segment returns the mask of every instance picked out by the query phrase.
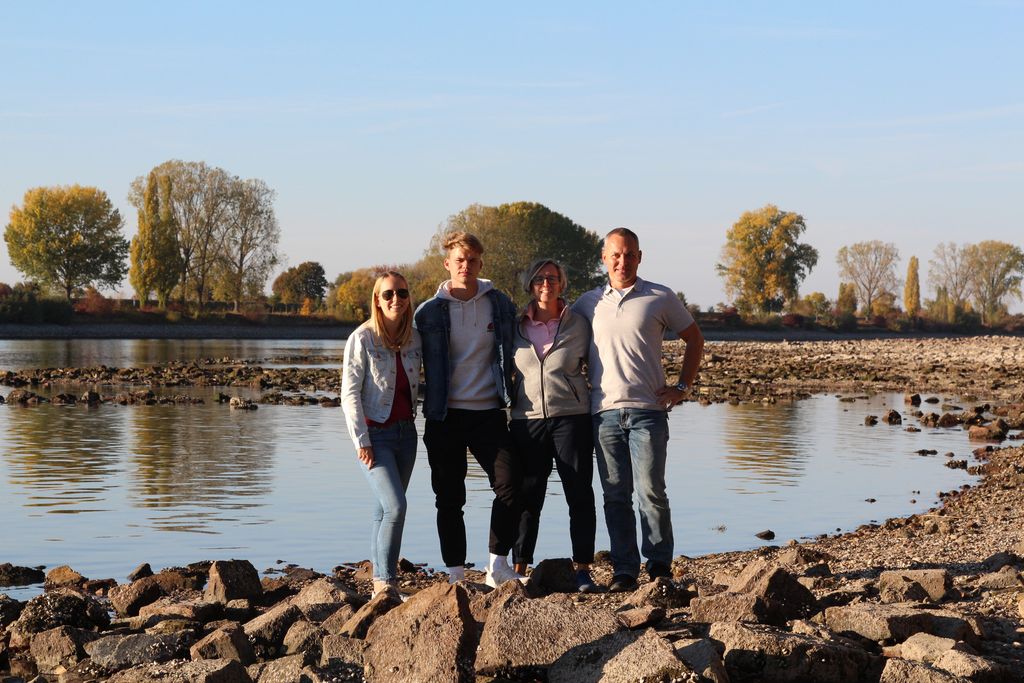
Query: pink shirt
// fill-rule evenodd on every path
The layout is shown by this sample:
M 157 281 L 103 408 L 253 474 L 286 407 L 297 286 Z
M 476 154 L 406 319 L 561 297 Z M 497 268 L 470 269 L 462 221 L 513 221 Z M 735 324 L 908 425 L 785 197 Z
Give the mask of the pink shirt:
M 553 344 L 558 328 L 561 316 L 564 315 L 566 307 L 563 302 L 559 300 L 560 310 L 559 316 L 546 322 L 541 322 L 534 319 L 535 302 L 531 302 L 527 307 L 524 317 L 524 324 L 526 333 L 534 348 L 538 358 L 543 359 Z

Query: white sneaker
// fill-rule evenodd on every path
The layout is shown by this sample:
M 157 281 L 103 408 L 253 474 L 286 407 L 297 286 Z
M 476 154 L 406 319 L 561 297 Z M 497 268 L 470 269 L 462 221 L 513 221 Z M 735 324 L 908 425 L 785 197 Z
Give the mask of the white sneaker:
M 485 583 L 492 588 L 497 588 L 497 586 L 505 582 L 515 580 L 525 584 L 528 579 L 514 571 L 510 566 L 500 564 L 487 570 L 485 574 Z

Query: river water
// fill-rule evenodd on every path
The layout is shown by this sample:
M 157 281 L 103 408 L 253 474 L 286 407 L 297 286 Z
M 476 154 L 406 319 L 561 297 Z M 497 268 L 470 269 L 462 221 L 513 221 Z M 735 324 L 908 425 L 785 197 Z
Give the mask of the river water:
M 218 391 L 256 399 L 250 390 L 179 387 L 163 392 L 204 398 L 203 405 L 0 407 L 0 561 L 29 566 L 68 564 L 90 578 L 123 577 L 142 561 L 157 569 L 205 559 L 245 558 L 262 570 L 286 561 L 322 571 L 367 557 L 370 496 L 339 408 L 262 406 L 254 412 L 234 411 L 214 400 Z M 964 430 L 928 429 L 912 434 L 904 428 L 912 423 L 901 394 L 878 394 L 848 402 L 833 394 L 771 405 L 682 405 L 671 411 L 668 479 L 677 554 L 695 555 L 762 545 L 754 534 L 769 527 L 777 534 L 776 544 L 926 510 L 937 503 L 937 494 L 973 480 L 964 472 L 943 467 L 946 452 L 968 458 L 971 448 Z M 269 365 L 295 365 L 304 357 L 321 366 L 339 366 L 343 342 L 249 341 L 80 340 L 76 341 L 0 341 L 0 369 L 98 365 L 121 367 L 206 358 L 243 358 Z M 409 494 L 410 504 L 402 554 L 415 562 L 440 565 L 426 455 L 421 443 Z M 551 476 L 536 557 L 566 557 L 570 555 L 567 509 L 555 474 Z M 471 562 L 485 562 L 490 494 L 483 472 L 471 461 L 466 514 Z M 892 406 L 904 413 L 905 425 L 864 427 L 865 414 L 881 415 Z M 598 549 L 608 548 L 598 494 Z M 919 456 L 918 449 L 935 449 L 939 455 Z

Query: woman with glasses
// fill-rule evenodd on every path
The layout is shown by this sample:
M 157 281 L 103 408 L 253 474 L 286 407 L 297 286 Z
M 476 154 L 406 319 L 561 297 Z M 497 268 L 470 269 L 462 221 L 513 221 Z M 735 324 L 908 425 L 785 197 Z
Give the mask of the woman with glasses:
M 533 558 L 547 483 L 553 464 L 557 468 L 569 509 L 572 556 L 575 564 L 577 590 L 587 593 L 599 591 L 589 572 L 594 553 L 596 526 L 595 500 L 592 486 L 593 468 L 593 438 L 588 385 L 583 366 L 589 350 L 591 330 L 586 318 L 573 313 L 562 296 L 567 287 L 566 271 L 560 264 L 550 259 L 540 259 L 531 264 L 524 274 L 523 288 L 533 297 L 518 322 L 513 359 L 515 398 L 511 412 L 510 430 L 523 463 L 522 505 L 518 539 L 513 551 L 516 571 L 522 575 Z
M 406 512 L 406 492 L 415 463 L 417 436 L 414 420 L 421 363 L 421 347 L 419 333 L 412 328 L 413 308 L 407 281 L 400 273 L 389 271 L 377 277 L 373 288 L 370 319 L 349 335 L 345 346 L 341 398 L 349 433 L 376 500 L 372 515 L 370 552 L 373 566 L 373 595 L 377 594 L 390 585 L 397 587 L 397 567 Z

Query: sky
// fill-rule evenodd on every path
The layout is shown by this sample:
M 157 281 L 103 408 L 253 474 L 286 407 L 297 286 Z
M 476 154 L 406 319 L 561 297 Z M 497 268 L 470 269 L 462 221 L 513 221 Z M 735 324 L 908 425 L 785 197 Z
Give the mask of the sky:
M 920 258 L 923 296 L 930 296 L 926 267 L 936 243 L 999 240 L 1024 245 L 1020 206 L 1024 188 L 1024 2 L 1012 0 L 873 2 L 543 2 L 494 3 L 220 2 L 32 2 L 0 3 L 0 206 L 18 206 L 29 187 L 79 184 L 104 189 L 125 218 L 125 237 L 135 235 L 138 216 L 127 200 L 130 182 L 168 159 L 202 161 L 244 178 L 261 178 L 274 188 L 286 265 L 319 260 L 332 280 L 338 273 L 376 264 L 415 262 L 445 219 L 472 204 L 537 201 L 601 235 L 620 225 L 638 232 L 644 256 L 640 276 L 669 286 L 703 307 L 728 300 L 715 269 L 728 228 L 745 212 L 770 203 L 802 215 L 820 260 L 800 289 L 836 298 L 839 278 L 834 256 L 841 246 L 875 238 L 898 246 L 902 279 L 910 256 Z M 21 281 L 0 243 L 0 283 Z

